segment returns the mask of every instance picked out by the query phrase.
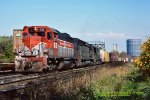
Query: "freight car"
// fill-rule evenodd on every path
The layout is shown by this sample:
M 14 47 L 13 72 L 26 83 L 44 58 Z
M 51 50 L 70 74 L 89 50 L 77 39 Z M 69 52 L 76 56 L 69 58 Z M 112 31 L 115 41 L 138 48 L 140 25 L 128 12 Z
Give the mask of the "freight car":
M 23 72 L 26 71 L 33 71 L 38 72 L 50 70 L 57 70 L 65 68 L 70 68 L 83 66 L 89 64 L 96 64 L 101 63 L 101 59 L 99 54 L 99 49 L 80 39 L 71 37 L 70 35 L 66 33 L 62 33 L 55 29 L 51 28 L 47 26 L 25 26 L 23 29 L 18 32 L 17 31 L 14 35 L 14 50 L 13 50 L 15 54 L 15 71 Z

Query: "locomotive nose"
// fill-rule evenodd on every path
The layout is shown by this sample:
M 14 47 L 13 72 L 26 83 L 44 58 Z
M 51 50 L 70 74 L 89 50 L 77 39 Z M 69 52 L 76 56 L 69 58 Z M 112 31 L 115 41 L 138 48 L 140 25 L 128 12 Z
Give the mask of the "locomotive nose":
M 29 37 L 23 40 L 25 46 L 27 46 L 30 50 L 41 42 L 41 37 L 37 36 L 31 36 L 33 37 Z

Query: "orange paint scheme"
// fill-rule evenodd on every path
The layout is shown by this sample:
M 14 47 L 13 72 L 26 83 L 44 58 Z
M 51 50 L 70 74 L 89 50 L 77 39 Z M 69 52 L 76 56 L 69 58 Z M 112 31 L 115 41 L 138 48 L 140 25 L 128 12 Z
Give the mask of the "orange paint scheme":
M 30 50 L 35 46 L 39 44 L 40 42 L 45 43 L 46 43 L 46 48 L 49 49 L 47 48 L 52 48 L 55 56 L 59 55 L 58 54 L 58 48 L 56 48 L 56 44 L 54 47 L 54 39 L 55 37 L 55 42 L 55 44 L 56 42 L 58 47 L 58 35 L 59 34 L 55 33 L 56 34 L 55 36 L 54 38 L 54 34 L 54 33 L 52 29 L 50 27 L 44 26 L 28 26 L 30 27 L 25 26 L 23 30 L 23 34 L 22 32 L 23 36 L 23 41 L 24 45 L 28 47 Z M 45 35 L 41 36 L 38 36 L 39 29 L 44 29 L 44 31 L 43 31 Z M 31 36 L 29 31 L 29 28 L 31 28 L 34 30 L 30 30 L 34 32 L 34 35 Z M 51 39 L 48 39 L 48 32 L 52 33 L 51 34 Z M 24 33 L 27 33 L 27 35 L 25 38 Z
M 30 50 L 41 42 L 41 37 L 37 36 L 32 37 L 34 36 L 30 37 L 27 37 L 24 39 L 23 40 L 24 45 L 28 47 Z

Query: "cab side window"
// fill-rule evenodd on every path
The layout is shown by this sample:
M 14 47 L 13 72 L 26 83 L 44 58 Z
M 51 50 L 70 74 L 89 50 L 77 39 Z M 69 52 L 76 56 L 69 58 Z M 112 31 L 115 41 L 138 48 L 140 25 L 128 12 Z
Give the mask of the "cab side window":
M 51 32 L 48 32 L 47 34 L 47 38 L 49 41 L 52 37 L 52 36 Z
M 57 33 L 54 33 L 54 41 L 57 41 Z

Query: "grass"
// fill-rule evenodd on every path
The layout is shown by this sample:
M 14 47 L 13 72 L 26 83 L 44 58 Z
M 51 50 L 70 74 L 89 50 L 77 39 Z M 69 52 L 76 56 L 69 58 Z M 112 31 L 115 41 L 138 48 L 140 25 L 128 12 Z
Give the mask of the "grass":
M 105 72 L 103 73 L 102 77 L 101 77 L 93 82 L 91 86 L 92 87 L 90 91 L 93 92 L 94 96 L 94 99 L 98 99 L 96 100 L 103 99 L 101 100 L 109 99 L 126 100 L 130 99 L 133 100 L 138 99 L 136 100 L 146 99 L 150 98 L 150 78 L 145 80 L 142 76 L 142 75 L 136 68 L 131 65 L 128 65 L 127 69 L 125 68 L 111 68 Z M 105 68 L 101 71 L 105 71 L 106 70 Z
M 77 73 L 69 78 L 56 80 L 50 83 L 32 89 L 32 90 L 34 94 L 30 93 L 28 94 L 36 95 L 37 100 L 38 99 L 44 99 L 49 100 L 47 99 L 58 100 L 138 100 L 149 99 L 150 97 L 150 78 L 144 79 L 142 74 L 130 63 L 125 63 L 127 64 L 114 66 L 102 65 L 100 67 L 93 70 L 85 71 L 82 75 L 78 73 Z
M 115 67 L 106 66 L 95 70 L 89 76 L 89 73 L 85 73 L 82 77 L 78 77 L 71 81 L 73 82 L 68 85 L 62 86 L 66 87 L 65 88 L 61 90 L 64 91 L 65 95 L 63 93 L 62 96 L 63 99 L 84 100 L 126 100 L 137 100 L 146 99 L 150 98 L 150 78 L 145 79 L 143 78 L 141 73 L 139 73 L 138 69 L 135 67 L 130 63 L 127 64 Z M 62 84 L 61 84 L 59 88 L 59 90 L 62 85 Z
M 85 74 L 81 76 L 77 74 L 76 77 L 74 77 L 68 80 L 67 83 L 64 83 L 63 80 L 59 80 L 55 85 L 57 94 L 59 94 L 59 97 L 60 95 L 62 99 L 85 100 L 94 100 L 100 98 L 112 98 L 112 97 L 109 96 L 111 92 L 113 94 L 113 98 L 115 97 L 117 97 L 121 87 L 122 87 L 123 81 L 124 79 L 122 78 L 126 76 L 128 71 L 131 68 L 129 67 L 124 67 L 129 65 L 128 64 L 124 64 L 126 65 L 123 65 L 115 67 L 104 65 L 101 66 L 97 69 L 93 70 L 89 72 L 88 71 L 84 73 Z

